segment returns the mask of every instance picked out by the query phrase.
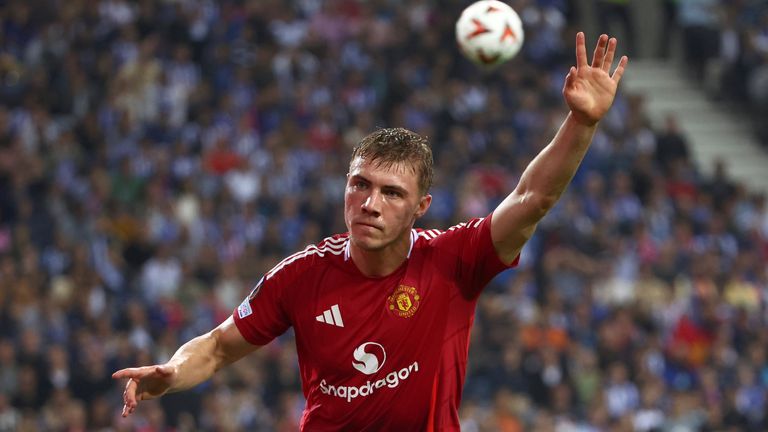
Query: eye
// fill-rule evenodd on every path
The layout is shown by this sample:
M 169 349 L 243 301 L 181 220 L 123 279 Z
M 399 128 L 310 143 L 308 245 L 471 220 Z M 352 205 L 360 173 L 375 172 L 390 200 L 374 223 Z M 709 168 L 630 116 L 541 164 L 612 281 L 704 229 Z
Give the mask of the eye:
M 364 190 L 368 187 L 367 183 L 361 180 L 358 180 L 353 183 L 353 187 L 356 189 L 360 190 Z
M 403 196 L 401 192 L 396 190 L 386 190 L 385 189 L 384 194 L 389 197 L 400 198 Z

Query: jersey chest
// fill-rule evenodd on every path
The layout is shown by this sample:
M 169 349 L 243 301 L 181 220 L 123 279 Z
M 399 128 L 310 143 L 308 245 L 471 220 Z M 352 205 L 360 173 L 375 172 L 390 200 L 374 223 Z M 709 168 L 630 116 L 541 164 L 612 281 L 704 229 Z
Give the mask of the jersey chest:
M 407 267 L 389 277 L 378 279 L 364 278 L 333 268 L 319 274 L 302 289 L 307 295 L 295 312 L 293 319 L 299 353 L 303 366 L 328 378 L 363 377 L 387 370 L 400 370 L 418 360 L 421 352 L 440 343 L 445 320 L 445 309 L 451 289 L 450 282 L 439 275 L 419 273 Z

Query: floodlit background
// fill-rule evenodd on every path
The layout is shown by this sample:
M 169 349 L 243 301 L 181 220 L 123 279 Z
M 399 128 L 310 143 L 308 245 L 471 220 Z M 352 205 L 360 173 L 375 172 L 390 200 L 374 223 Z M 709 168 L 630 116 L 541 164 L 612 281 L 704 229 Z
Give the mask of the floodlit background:
M 304 404 L 290 332 L 196 389 L 142 404 L 129 420 L 119 418 L 123 385 L 109 378 L 118 368 L 166 361 L 179 345 L 224 320 L 266 270 L 288 254 L 344 229 L 341 197 L 350 149 L 362 136 L 380 126 L 404 126 L 431 137 L 437 169 L 433 206 L 419 226 L 445 228 L 471 217 L 487 215 L 513 187 L 530 158 L 548 142 L 565 113 L 560 87 L 574 58 L 574 32 L 585 28 L 591 48 L 600 31 L 610 31 L 630 61 L 620 92 L 572 186 L 524 250 L 520 267 L 501 275 L 489 285 L 478 306 L 461 413 L 464 431 L 580 430 L 679 431 L 767 430 L 768 378 L 766 311 L 768 236 L 766 125 L 768 116 L 768 6 L 765 1 L 669 0 L 511 0 L 523 19 L 527 38 L 521 55 L 493 72 L 482 72 L 458 55 L 452 25 L 467 1 L 392 0 L 153 0 L 0 0 L 0 431 L 131 430 L 295 431 Z

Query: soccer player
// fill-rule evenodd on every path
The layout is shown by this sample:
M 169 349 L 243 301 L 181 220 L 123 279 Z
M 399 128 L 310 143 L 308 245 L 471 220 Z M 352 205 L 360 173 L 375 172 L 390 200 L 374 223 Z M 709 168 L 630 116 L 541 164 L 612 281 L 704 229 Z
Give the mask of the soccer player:
M 211 377 L 214 372 L 261 347 L 293 326 L 306 405 L 301 422 L 301 430 L 393 430 L 404 431 L 459 430 L 458 416 L 474 310 L 484 286 L 498 273 L 516 264 L 520 250 L 533 233 L 538 222 L 557 201 L 575 173 L 590 144 L 597 125 L 611 105 L 628 59 L 624 56 L 611 74 L 617 41 L 602 34 L 589 64 L 583 32 L 576 35 L 576 64 L 566 76 L 563 93 L 570 112 L 551 143 L 536 156 L 524 172 L 515 190 L 489 215 L 443 230 L 414 230 L 414 222 L 428 211 L 432 198 L 428 193 L 432 178 L 432 154 L 424 137 L 400 128 L 378 130 L 364 138 L 352 153 L 344 199 L 344 217 L 348 232 L 328 238 L 284 259 L 264 276 L 231 317 L 210 332 L 185 343 L 166 364 L 117 370 L 112 377 L 125 380 L 123 417 L 135 412 L 139 401 L 190 388 Z

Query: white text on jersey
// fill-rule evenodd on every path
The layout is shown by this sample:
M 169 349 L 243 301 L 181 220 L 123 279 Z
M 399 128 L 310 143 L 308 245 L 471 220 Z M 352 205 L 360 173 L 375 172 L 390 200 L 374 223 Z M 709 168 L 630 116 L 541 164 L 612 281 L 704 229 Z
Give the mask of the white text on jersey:
M 409 378 L 411 372 L 418 372 L 418 362 L 415 362 L 410 365 L 399 370 L 388 373 L 384 378 L 374 381 L 368 381 L 364 384 L 360 386 L 328 385 L 325 379 L 321 380 L 320 387 L 322 394 L 338 397 L 344 399 L 350 402 L 359 396 L 365 397 L 373 394 L 375 390 L 383 387 L 396 388 L 403 381 Z

